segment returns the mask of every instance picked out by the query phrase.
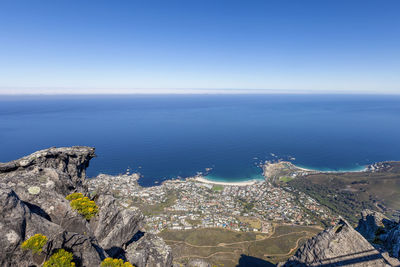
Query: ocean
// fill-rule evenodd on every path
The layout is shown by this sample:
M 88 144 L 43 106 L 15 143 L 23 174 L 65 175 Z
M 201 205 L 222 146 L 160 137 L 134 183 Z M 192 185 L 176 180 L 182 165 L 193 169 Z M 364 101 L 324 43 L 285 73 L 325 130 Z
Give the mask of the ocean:
M 379 161 L 400 160 L 400 96 L 356 95 L 292 95 L 266 94 L 262 95 L 138 95 L 66 96 L 0 96 L 0 162 L 10 161 L 39 150 L 54 146 L 86 145 L 95 147 L 97 156 L 90 164 L 87 175 L 92 178 L 100 173 L 113 174 L 125 173 L 128 168 L 132 172 L 140 172 L 143 176 L 139 181 L 142 186 L 150 186 L 171 178 L 192 176 L 209 168 L 208 179 L 229 182 L 262 179 L 259 163 L 269 160 L 289 160 L 299 166 L 313 169 L 335 171 L 358 170 L 371 163 Z

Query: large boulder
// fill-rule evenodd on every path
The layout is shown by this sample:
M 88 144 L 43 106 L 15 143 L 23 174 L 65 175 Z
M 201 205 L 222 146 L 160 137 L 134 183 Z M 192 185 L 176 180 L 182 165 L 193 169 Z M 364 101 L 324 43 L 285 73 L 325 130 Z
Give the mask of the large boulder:
M 388 230 L 387 234 L 382 237 L 383 241 L 382 239 L 384 245 L 389 252 L 391 256 L 396 258 L 400 260 L 400 224 L 398 224 L 392 228 Z
M 29 171 L 36 167 L 43 168 L 48 168 L 66 174 L 71 181 L 71 183 L 63 180 L 61 186 L 65 185 L 69 185 L 73 187 L 81 186 L 84 182 L 85 176 L 85 172 L 91 158 L 95 157 L 95 149 L 90 147 L 80 146 L 73 146 L 75 147 L 52 148 L 41 150 L 17 160 L 5 163 L 0 163 L 0 173 L 5 173 L 24 170 Z
M 6 184 L 15 191 L 18 196 L 34 211 L 40 214 L 55 223 L 74 228 L 73 230 L 82 229 L 82 233 L 88 231 L 86 223 L 72 211 L 65 196 L 76 191 L 86 193 L 87 190 L 84 184 L 85 176 L 85 169 L 88 165 L 91 158 L 94 157 L 94 149 L 87 147 L 73 147 L 69 148 L 52 148 L 36 152 L 30 155 L 14 161 L 6 163 L 0 163 L 0 176 L 1 182 Z
M 119 248 L 125 248 L 126 245 L 142 227 L 144 217 L 140 210 L 134 207 L 128 208 L 123 208 L 119 207 L 114 197 L 110 195 L 100 195 L 96 201 L 97 205 L 100 207 L 98 216 L 95 217 L 91 222 L 91 226 L 97 239 L 102 247 L 111 254 L 113 254 L 119 250 Z
M 24 241 L 27 234 L 27 222 L 27 218 L 31 216 L 29 209 L 23 204 L 13 190 L 7 188 L 5 184 L 0 184 L 0 266 L 11 266 L 26 265 L 32 261 L 31 255 L 19 249 L 20 244 Z
M 133 264 L 138 267 L 163 267 L 172 266 L 172 252 L 169 246 L 166 245 L 163 239 L 153 234 L 145 233 L 138 241 L 134 242 L 127 247 L 126 251 L 126 255 L 127 260 Z
M 308 241 L 285 263 L 280 266 L 340 266 L 344 265 L 349 266 L 391 266 L 381 253 L 376 250 L 365 238 L 351 227 L 346 221 L 342 219 L 334 226 L 322 232 Z
M 102 260 L 107 256 L 106 253 L 94 237 L 89 236 L 76 233 L 63 231 L 59 234 L 53 237 L 47 248 L 49 255 L 52 249 L 62 248 L 73 253 L 75 261 L 78 266 L 100 266 Z
M 361 218 L 359 221 L 358 225 L 355 229 L 367 239 L 373 241 L 378 233 L 386 227 L 387 225 L 388 227 L 392 225 L 392 223 L 386 216 L 379 212 L 366 209 L 361 212 Z
M 382 214 L 376 211 L 364 210 L 361 214 L 361 218 L 357 227 L 355 229 L 367 239 L 370 240 L 375 247 L 388 252 L 390 256 L 395 258 L 400 259 L 400 223 L 390 220 Z

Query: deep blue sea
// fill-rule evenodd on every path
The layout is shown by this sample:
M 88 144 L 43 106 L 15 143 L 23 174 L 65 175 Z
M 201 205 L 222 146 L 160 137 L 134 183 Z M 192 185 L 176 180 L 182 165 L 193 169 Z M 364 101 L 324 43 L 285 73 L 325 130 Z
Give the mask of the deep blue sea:
M 208 178 L 225 181 L 240 181 L 261 177 L 261 169 L 256 165 L 264 160 L 291 159 L 295 165 L 322 170 L 355 170 L 373 162 L 391 160 L 400 160 L 400 96 L 352 95 L 141 95 L 115 96 L 0 96 L 0 162 L 6 162 L 45 148 L 78 145 L 95 146 L 98 157 L 92 160 L 88 172 L 89 177 L 100 173 L 115 174 L 123 173 L 128 169 L 140 172 L 143 176 L 140 181 L 142 185 L 149 186 L 166 179 L 191 176 L 208 168 L 212 168 Z

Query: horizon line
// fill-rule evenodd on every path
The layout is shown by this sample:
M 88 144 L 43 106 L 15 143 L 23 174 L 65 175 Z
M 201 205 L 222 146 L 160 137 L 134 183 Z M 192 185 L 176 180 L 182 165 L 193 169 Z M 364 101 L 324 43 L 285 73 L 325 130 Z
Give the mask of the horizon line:
M 317 95 L 327 95 L 331 94 L 340 95 L 400 95 L 400 88 L 396 93 L 395 91 L 361 90 L 325 90 L 299 89 L 250 89 L 228 88 L 221 89 L 185 88 L 186 89 L 178 88 L 173 89 L 149 88 L 148 89 L 120 88 L 115 89 L 109 88 L 82 88 L 80 93 L 75 91 L 79 88 L 53 87 L 42 88 L 36 92 L 29 92 L 27 87 L 21 88 L 9 87 L 7 91 L 12 91 L 10 92 L 0 92 L 0 95 L 5 96 L 18 96 L 41 95 L 45 96 L 80 95 L 242 95 L 249 94 L 247 95 L 264 94 L 291 94 L 308 95 L 312 94 Z M 60 89 L 64 92 L 58 92 L 54 89 Z M 85 91 L 90 89 L 94 91 L 91 92 Z M 12 92 L 14 90 L 11 89 L 17 89 L 17 92 Z M 114 92 L 110 91 L 108 90 L 114 90 Z

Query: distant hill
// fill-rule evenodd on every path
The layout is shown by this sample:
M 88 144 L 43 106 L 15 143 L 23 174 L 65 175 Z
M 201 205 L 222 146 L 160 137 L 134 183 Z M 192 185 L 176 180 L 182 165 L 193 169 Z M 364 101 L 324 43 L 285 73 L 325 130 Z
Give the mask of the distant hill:
M 345 218 L 354 225 L 358 222 L 360 212 L 365 209 L 377 210 L 383 213 L 390 218 L 396 218 L 400 213 L 400 162 L 385 162 L 383 163 L 377 163 L 370 166 L 367 171 L 358 172 L 330 173 L 312 173 L 289 180 L 284 185 L 294 188 L 309 195 L 330 209 L 336 214 Z

